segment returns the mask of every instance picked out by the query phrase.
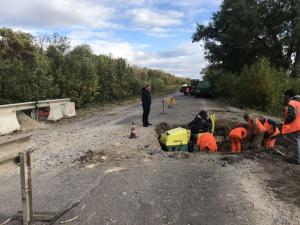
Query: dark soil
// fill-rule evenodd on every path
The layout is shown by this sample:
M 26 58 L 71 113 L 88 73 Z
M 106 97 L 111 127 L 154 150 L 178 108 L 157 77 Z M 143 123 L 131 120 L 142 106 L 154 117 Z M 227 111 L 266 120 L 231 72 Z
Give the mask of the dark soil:
M 266 152 L 261 154 L 262 158 L 258 161 L 264 169 L 263 173 L 266 173 L 268 178 L 264 180 L 267 182 L 269 190 L 274 192 L 279 199 L 289 203 L 294 204 L 298 207 L 300 207 L 300 165 L 290 164 L 284 161 L 284 157 L 275 153 L 271 151 L 272 152 Z M 276 176 L 273 175 L 276 174 Z

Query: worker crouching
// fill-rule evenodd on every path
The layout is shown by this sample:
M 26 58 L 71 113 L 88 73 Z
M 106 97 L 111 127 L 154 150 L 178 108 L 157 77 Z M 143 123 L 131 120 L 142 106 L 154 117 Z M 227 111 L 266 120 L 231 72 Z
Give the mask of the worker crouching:
M 245 139 L 247 135 L 247 130 L 243 127 L 239 127 L 232 129 L 229 135 L 229 136 L 231 140 L 232 145 L 231 149 L 233 153 L 240 152 L 241 152 L 242 147 L 242 143 L 243 139 Z
M 251 146 L 250 147 L 255 150 L 260 150 L 263 142 L 264 137 L 266 130 L 264 126 L 258 118 L 255 118 L 251 117 L 247 114 L 244 115 L 244 119 L 248 124 L 248 129 L 247 131 L 251 134 L 248 136 L 252 136 Z
M 276 143 L 276 139 L 280 133 L 279 129 L 278 129 L 275 121 L 268 119 L 262 119 L 261 122 L 264 126 L 266 130 L 263 141 L 263 146 L 267 149 L 274 149 L 275 143 Z
M 200 149 L 200 151 L 207 151 L 207 150 L 212 153 L 216 153 L 218 148 L 217 145 L 217 143 L 215 138 L 212 133 L 207 132 L 206 133 L 200 134 L 197 140 L 196 144 Z

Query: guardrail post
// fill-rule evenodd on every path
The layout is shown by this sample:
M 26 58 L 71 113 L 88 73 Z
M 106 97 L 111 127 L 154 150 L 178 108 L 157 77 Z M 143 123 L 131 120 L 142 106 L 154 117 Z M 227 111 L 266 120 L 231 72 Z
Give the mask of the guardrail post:
M 30 225 L 33 221 L 33 212 L 32 197 L 32 193 L 31 172 L 31 153 L 32 152 L 29 151 L 25 152 L 21 152 L 19 153 L 20 159 L 20 169 L 21 183 L 21 187 L 22 205 L 23 225 Z

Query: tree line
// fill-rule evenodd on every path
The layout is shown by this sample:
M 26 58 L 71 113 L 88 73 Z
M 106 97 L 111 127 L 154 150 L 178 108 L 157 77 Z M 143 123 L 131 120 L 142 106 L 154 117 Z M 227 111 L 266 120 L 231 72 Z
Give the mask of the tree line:
M 127 63 L 126 59 L 94 54 L 89 45 L 81 45 L 71 48 L 69 39 L 56 34 L 35 37 L 31 34 L 2 27 L 0 30 L 0 104 L 5 104 L 18 102 L 33 101 L 45 99 L 70 97 L 79 107 L 93 103 L 101 103 L 132 98 L 138 96 L 143 85 L 147 83 L 151 83 L 153 87 L 153 92 L 156 93 L 169 91 L 182 84 L 186 80 L 160 70 L 156 70 L 131 66 Z
M 277 112 L 282 109 L 282 93 L 287 88 L 293 88 L 300 93 L 300 0 L 223 0 L 219 10 L 213 14 L 211 21 L 206 25 L 198 24 L 195 32 L 192 37 L 193 42 L 199 42 L 204 44 L 206 58 L 211 64 L 203 70 L 204 79 L 212 81 L 214 89 L 215 95 L 229 98 L 236 104 L 255 108 L 266 111 Z

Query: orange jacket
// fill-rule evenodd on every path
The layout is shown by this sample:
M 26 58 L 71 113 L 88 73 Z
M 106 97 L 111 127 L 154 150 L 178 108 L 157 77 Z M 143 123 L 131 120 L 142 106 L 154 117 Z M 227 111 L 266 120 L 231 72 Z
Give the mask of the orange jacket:
M 276 129 L 274 133 L 273 132 L 269 138 L 273 138 L 279 135 L 280 133 L 279 129 L 276 127 Z
M 266 128 L 264 126 L 259 120 L 260 119 L 255 119 L 255 126 L 253 120 L 254 119 L 249 119 L 248 124 L 249 128 L 254 131 L 255 134 L 259 134 L 265 132 L 266 132 Z
M 288 104 L 296 109 L 296 117 L 292 122 L 287 124 L 285 123 L 283 124 L 282 131 L 283 134 L 297 132 L 295 131 L 300 131 L 300 102 L 294 100 L 290 100 Z M 286 107 L 285 113 L 287 114 L 287 109 Z
M 231 131 L 229 135 L 229 137 L 234 138 L 245 139 L 247 135 L 247 130 L 243 127 L 239 127 L 237 128 L 236 128 L 232 130 Z
M 204 133 L 198 137 L 198 139 L 196 145 L 199 146 L 201 151 L 205 151 L 207 147 L 211 152 L 217 152 L 217 145 L 215 137 L 210 133 L 206 132 L 208 133 Z
M 268 119 L 266 119 L 264 124 L 263 124 L 265 128 L 267 133 L 270 134 L 274 133 L 273 132 L 273 125 L 269 123 Z

